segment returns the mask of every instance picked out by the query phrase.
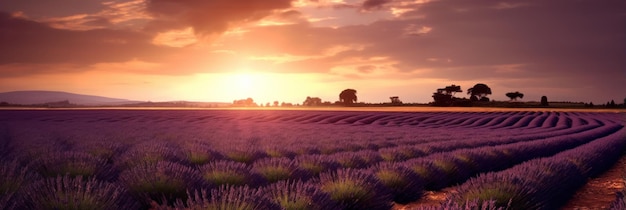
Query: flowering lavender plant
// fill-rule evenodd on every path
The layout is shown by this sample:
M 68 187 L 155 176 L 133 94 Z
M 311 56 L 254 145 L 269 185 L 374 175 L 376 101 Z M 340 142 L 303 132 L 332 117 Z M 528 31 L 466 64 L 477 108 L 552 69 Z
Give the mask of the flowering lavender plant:
M 186 166 L 172 162 L 161 161 L 156 163 L 146 163 L 138 165 L 133 168 L 124 171 L 119 175 L 119 180 L 137 200 L 141 201 L 143 205 L 147 206 L 154 202 L 165 203 L 172 203 L 177 199 L 187 200 L 187 191 L 191 191 L 212 186 L 205 182 L 198 171 Z
M 391 195 L 387 189 L 378 181 L 374 175 L 363 170 L 347 169 L 341 169 L 335 172 L 327 172 L 320 174 L 319 180 L 320 188 L 323 191 L 329 194 L 332 200 L 342 205 L 347 209 L 353 210 L 360 209 L 370 209 L 374 210 L 381 209 L 390 209 L 392 202 Z
M 310 182 L 295 181 L 291 180 L 292 181 L 280 181 L 269 185 L 263 188 L 263 191 L 270 195 L 271 200 L 285 210 L 315 210 L 319 209 L 330 210 L 339 210 L 345 208 L 332 200 L 331 201 L 330 195 L 322 191 L 319 186 Z
M 61 176 L 54 178 L 49 178 L 33 183 L 20 192 L 20 201 L 17 202 L 16 209 L 89 209 L 93 210 L 126 209 L 137 209 L 140 207 L 136 201 L 131 198 L 123 188 L 115 184 L 101 181 L 91 178 Z

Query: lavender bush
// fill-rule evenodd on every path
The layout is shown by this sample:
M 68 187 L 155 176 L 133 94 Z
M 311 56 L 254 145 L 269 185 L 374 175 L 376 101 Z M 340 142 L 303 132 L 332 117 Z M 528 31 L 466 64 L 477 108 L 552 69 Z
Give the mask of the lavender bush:
M 125 189 L 115 184 L 99 181 L 92 178 L 86 179 L 80 176 L 74 177 L 64 176 L 60 176 L 55 178 L 49 178 L 34 183 L 28 186 L 19 193 L 20 197 L 15 209 L 90 209 L 94 210 L 125 209 L 139 209 L 139 204 L 128 195 Z
M 242 185 L 258 186 L 262 185 L 264 182 L 263 178 L 257 174 L 252 173 L 252 167 L 247 165 L 243 163 L 226 160 L 221 160 L 217 161 L 213 161 L 199 168 L 201 175 L 206 182 L 212 185 L 217 186 L 223 185 L 244 186 Z
M 623 147 L 625 118 L 619 113 L 553 112 L 549 111 L 473 112 L 393 112 L 214 110 L 26 110 L 18 111 L 0 110 L 0 188 L 0 209 L 42 208 L 56 199 L 24 201 L 27 196 L 34 197 L 49 189 L 64 192 L 51 181 L 84 186 L 95 186 L 129 194 L 129 207 L 117 201 L 112 208 L 138 209 L 198 209 L 203 207 L 269 209 L 293 208 L 316 209 L 390 209 L 393 202 L 410 202 L 418 198 L 424 190 L 435 190 L 460 184 L 460 194 L 443 205 L 443 209 L 548 208 L 556 208 L 587 178 L 601 173 L 611 166 Z M 81 190 L 69 190 L 74 194 L 81 194 Z
M 421 177 L 411 170 L 398 163 L 392 163 L 382 162 L 370 168 L 370 169 L 374 175 L 384 187 L 388 189 L 392 196 L 393 201 L 403 204 L 416 200 L 423 194 L 423 184 L 424 182 Z
M 189 195 L 189 199 L 185 202 L 179 200 L 174 204 L 175 209 L 187 209 L 192 210 L 199 209 L 232 210 L 255 210 L 259 209 L 272 210 L 277 210 L 282 209 L 270 200 L 263 191 L 245 186 L 241 187 L 227 186 L 223 186 L 212 190 L 211 189 L 210 193 L 204 190 L 198 191 Z M 161 207 L 163 209 L 168 209 L 168 207 Z
M 265 179 L 265 181 L 269 183 L 273 183 L 278 181 L 291 179 L 294 180 L 305 180 L 309 178 L 310 174 L 306 171 L 299 168 L 298 167 L 295 162 L 287 158 L 267 158 L 256 161 L 252 166 L 252 171 L 258 174 Z
M 280 181 L 263 188 L 265 192 L 270 195 L 271 200 L 285 210 L 338 210 L 345 208 L 331 199 L 330 195 L 322 191 L 319 186 L 310 182 L 296 181 Z
M 54 177 L 66 175 L 73 177 L 81 176 L 86 178 L 91 177 L 96 177 L 102 180 L 112 180 L 114 175 L 114 170 L 111 164 L 107 163 L 107 160 L 92 155 L 88 153 L 76 152 L 59 152 L 57 153 L 52 153 L 44 155 L 33 164 L 33 169 L 39 172 L 39 174 L 45 177 Z
M 376 177 L 366 171 L 351 169 L 342 169 L 335 172 L 329 172 L 320 174 L 319 182 L 321 190 L 329 194 L 332 200 L 342 205 L 347 209 L 353 210 L 360 209 L 366 209 L 379 210 L 391 208 L 392 201 L 390 193 Z
M 186 200 L 187 192 L 209 187 L 212 186 L 205 182 L 198 171 L 183 165 L 171 162 L 163 161 L 153 163 L 146 163 L 137 165 L 133 168 L 124 171 L 119 175 L 119 180 L 128 190 L 131 194 L 145 206 L 147 206 L 154 202 L 161 203 L 172 203 L 177 199 Z

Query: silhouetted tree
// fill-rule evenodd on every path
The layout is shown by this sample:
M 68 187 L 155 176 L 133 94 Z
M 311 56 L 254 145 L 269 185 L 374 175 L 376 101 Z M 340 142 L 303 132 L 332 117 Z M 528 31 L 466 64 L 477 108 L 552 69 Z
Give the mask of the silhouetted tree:
M 547 96 L 542 96 L 541 99 L 541 106 L 549 106 L 549 105 L 548 101 Z
M 235 100 L 233 101 L 233 105 L 238 106 L 258 106 L 253 100 L 252 98 L 246 98 L 248 99 Z
M 390 96 L 391 104 L 402 104 L 402 102 L 399 98 L 398 96 L 392 96 L 391 98 Z
M 454 85 L 446 86 L 445 88 L 441 88 L 437 89 L 437 92 L 433 93 L 434 104 L 432 105 L 439 106 L 449 106 L 453 105 L 454 100 L 453 99 L 453 95 L 457 92 L 462 92 L 461 88 L 462 87 Z
M 311 97 L 307 96 L 306 100 L 303 102 L 303 106 L 317 106 L 322 104 L 322 100 L 318 97 Z
M 616 106 L 616 105 L 614 101 L 615 100 L 611 100 L 610 105 L 611 108 L 615 108 Z
M 279 101 L 274 101 L 273 104 L 274 107 L 278 107 L 279 105 Z
M 517 91 L 516 92 L 512 92 L 506 93 L 506 96 L 510 98 L 512 100 L 516 100 L 518 98 L 523 98 L 524 96 L 525 95 Z
M 353 89 L 344 89 L 339 95 L 340 102 L 344 104 L 345 105 L 352 105 L 353 103 L 357 102 L 357 97 L 356 95 L 357 91 Z
M 473 87 L 468 89 L 468 94 L 472 96 L 476 96 L 476 99 L 480 99 L 488 95 L 492 94 L 492 92 L 490 88 L 487 85 L 480 83 L 473 86 Z
M 593 108 L 594 106 L 593 102 L 590 102 L 589 105 L 589 107 Z
M 462 86 L 457 86 L 453 84 L 454 85 L 448 86 L 444 87 L 446 88 L 441 88 L 437 90 L 440 94 L 441 93 L 448 95 L 453 95 L 457 92 L 462 92 L 461 87 Z

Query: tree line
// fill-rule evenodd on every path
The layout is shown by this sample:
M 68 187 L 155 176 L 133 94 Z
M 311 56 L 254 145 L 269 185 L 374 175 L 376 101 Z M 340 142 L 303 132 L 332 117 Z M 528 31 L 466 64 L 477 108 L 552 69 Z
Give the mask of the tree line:
M 437 89 L 432 96 L 434 101 L 428 104 L 435 106 L 477 106 L 485 105 L 489 102 L 493 102 L 488 96 L 493 94 L 491 89 L 487 84 L 479 83 L 466 90 L 469 97 L 469 99 L 464 97 L 462 98 L 456 97 L 456 93 L 464 92 L 460 86 L 452 84 L 452 85 Z M 342 90 L 339 94 L 339 100 L 332 103 L 328 101 L 323 102 L 321 98 L 308 96 L 306 97 L 301 106 L 326 106 L 341 105 L 343 106 L 368 105 L 364 103 L 358 103 L 357 90 L 349 88 Z M 250 98 L 245 99 L 233 101 L 233 106 L 259 106 Z M 519 99 L 524 98 L 524 94 L 518 91 L 513 92 L 508 92 L 504 95 L 509 98 L 511 102 L 515 102 Z M 611 108 L 617 108 L 622 107 L 626 108 L 626 97 L 624 100 L 624 104 L 617 104 L 612 100 L 604 105 L 604 107 Z M 398 96 L 390 96 L 391 103 L 384 103 L 390 105 L 403 105 L 403 103 Z M 544 107 L 550 106 L 547 96 L 542 96 L 540 99 L 539 106 Z M 294 106 L 294 104 L 275 101 L 273 104 L 274 107 L 283 106 Z M 596 107 L 591 101 L 589 104 L 585 103 L 584 107 Z M 272 106 L 272 104 L 268 103 L 267 102 L 266 107 Z M 296 104 L 295 106 L 300 106 L 300 104 Z

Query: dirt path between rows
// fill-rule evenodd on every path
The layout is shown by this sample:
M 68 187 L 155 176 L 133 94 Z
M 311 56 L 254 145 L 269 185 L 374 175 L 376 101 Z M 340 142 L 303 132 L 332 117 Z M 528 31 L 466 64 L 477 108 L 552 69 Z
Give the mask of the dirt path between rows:
M 561 210 L 593 210 L 608 209 L 611 203 L 615 200 L 617 192 L 625 188 L 626 168 L 626 155 L 623 155 L 615 164 L 614 166 L 604 173 L 597 177 L 591 179 L 581 188 L 577 191 L 569 201 L 563 206 Z M 392 209 L 395 210 L 403 210 L 416 209 L 422 207 L 435 207 L 445 200 L 449 194 L 454 192 L 454 187 L 442 189 L 441 191 L 427 191 L 423 197 L 419 200 L 405 205 L 395 204 Z
M 626 155 L 623 155 L 614 166 L 604 173 L 597 177 L 591 179 L 580 189 L 576 192 L 569 202 L 565 204 L 562 210 L 585 210 L 608 209 L 610 205 L 616 198 L 616 192 L 624 189 L 625 185 L 624 179 L 626 174 Z

